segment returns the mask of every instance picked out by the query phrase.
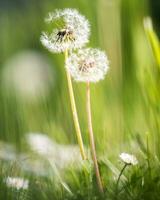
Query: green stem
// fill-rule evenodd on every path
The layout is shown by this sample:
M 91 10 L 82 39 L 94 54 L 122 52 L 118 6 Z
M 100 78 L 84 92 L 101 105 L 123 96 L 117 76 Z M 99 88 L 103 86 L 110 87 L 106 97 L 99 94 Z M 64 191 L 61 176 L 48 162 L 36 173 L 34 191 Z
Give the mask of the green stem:
M 86 158 L 86 155 L 85 154 L 83 142 L 80 128 L 78 117 L 75 101 L 73 90 L 72 82 L 71 77 L 71 76 L 68 70 L 66 70 L 66 71 L 68 86 L 69 93 L 71 106 L 73 117 L 73 119 L 75 127 L 77 138 L 81 154 L 83 160 L 87 159 Z M 65 53 L 65 61 L 67 60 L 68 56 L 68 50 L 66 50 Z
M 87 110 L 88 123 L 89 135 L 90 145 L 92 158 L 93 160 L 95 172 L 98 186 L 100 192 L 103 193 L 103 187 L 100 175 L 97 159 L 95 145 L 93 130 L 92 125 L 91 109 L 90 96 L 90 84 L 91 83 L 87 82 L 87 92 L 86 90 L 87 98 L 86 96 L 87 100 L 86 108 Z
M 129 165 L 125 163 L 125 164 L 121 171 L 117 180 L 116 188 L 116 192 L 118 189 L 118 185 L 121 177 L 125 169 L 125 168 Z

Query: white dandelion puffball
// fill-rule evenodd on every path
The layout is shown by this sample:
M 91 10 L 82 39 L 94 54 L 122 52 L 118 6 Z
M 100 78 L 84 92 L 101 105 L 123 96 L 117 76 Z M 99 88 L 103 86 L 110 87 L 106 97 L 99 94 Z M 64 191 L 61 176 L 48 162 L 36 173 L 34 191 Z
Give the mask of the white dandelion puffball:
M 88 20 L 83 16 L 75 9 L 71 9 L 67 8 L 68 9 L 58 9 L 54 11 L 56 12 L 50 13 L 49 12 L 48 16 L 45 21 L 48 23 L 51 23 L 57 27 L 53 29 L 51 33 L 49 33 L 43 32 L 40 38 L 41 41 L 44 46 L 50 51 L 54 53 L 64 52 L 67 48 L 69 50 L 83 47 L 88 41 L 88 40 L 90 33 L 90 26 Z
M 28 189 L 29 181 L 19 177 L 7 177 L 5 181 L 7 186 L 10 187 L 16 188 L 17 190 L 24 189 Z
M 137 165 L 138 163 L 138 162 L 137 158 L 133 155 L 126 153 L 121 153 L 120 156 L 119 156 L 124 163 L 130 165 Z
M 69 70 L 70 73 L 74 80 L 84 82 L 97 82 L 100 80 L 104 79 L 105 75 L 107 72 L 109 68 L 109 62 L 106 55 L 103 51 L 97 49 L 87 48 L 85 49 L 81 49 L 76 53 L 72 53 L 69 57 L 66 62 L 66 69 Z

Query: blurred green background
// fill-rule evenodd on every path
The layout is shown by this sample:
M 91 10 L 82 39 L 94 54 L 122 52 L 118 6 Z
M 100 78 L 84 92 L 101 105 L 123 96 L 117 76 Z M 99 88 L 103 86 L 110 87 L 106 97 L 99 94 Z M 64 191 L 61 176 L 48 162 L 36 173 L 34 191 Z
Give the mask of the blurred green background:
M 42 31 L 45 30 L 44 18 L 48 12 L 58 8 L 76 8 L 84 15 L 88 18 L 91 24 L 91 33 L 90 42 L 88 46 L 101 48 L 106 52 L 110 61 L 110 69 L 105 79 L 97 84 L 92 84 L 91 89 L 91 93 L 93 124 L 97 149 L 99 153 L 108 156 L 116 156 L 121 151 L 128 151 L 133 152 L 137 151 L 137 142 L 143 147 L 147 137 L 145 133 L 149 133 L 150 142 L 153 150 L 158 155 L 160 151 L 159 147 L 160 135 L 160 119 L 159 96 L 154 98 L 156 91 L 146 76 L 151 74 L 156 64 L 148 41 L 143 26 L 143 18 L 147 16 L 152 16 L 154 28 L 159 36 L 160 24 L 160 2 L 156 0 L 69 0 L 13 0 L 0 0 L 0 36 L 1 40 L 0 53 L 0 140 L 6 142 L 15 144 L 17 150 L 22 151 L 26 149 L 25 140 L 25 134 L 32 132 L 38 132 L 46 134 L 53 138 L 57 142 L 63 144 L 77 144 L 74 126 L 70 109 L 70 105 L 64 68 L 64 54 L 52 54 L 45 49 L 41 44 L 39 39 Z M 85 84 L 81 83 L 74 83 L 74 88 L 79 118 L 85 145 L 88 145 L 88 133 L 86 121 L 85 102 Z M 148 93 L 154 101 L 150 101 L 147 95 Z M 146 81 L 148 85 L 146 88 Z

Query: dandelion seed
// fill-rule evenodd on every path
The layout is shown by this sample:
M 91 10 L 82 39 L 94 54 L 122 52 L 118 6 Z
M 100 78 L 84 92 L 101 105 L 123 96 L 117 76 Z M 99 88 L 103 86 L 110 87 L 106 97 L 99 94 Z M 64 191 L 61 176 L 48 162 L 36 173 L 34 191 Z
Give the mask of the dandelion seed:
M 133 155 L 126 153 L 121 153 L 119 157 L 120 157 L 123 162 L 128 165 L 137 165 L 138 163 L 138 162 L 137 158 Z
M 10 187 L 16 188 L 17 190 L 24 189 L 24 190 L 28 189 L 29 181 L 19 177 L 7 177 L 5 181 L 7 186 Z
M 84 46 L 88 41 L 88 40 L 90 33 L 90 26 L 88 20 L 83 16 L 75 9 L 65 9 L 63 10 L 59 9 L 52 13 L 49 13 L 48 16 L 45 21 L 48 23 L 52 23 L 58 26 L 56 28 L 51 31 L 53 32 L 49 34 L 44 32 L 42 34 L 40 39 L 43 45 L 50 51 L 54 53 L 65 52 L 63 51 L 68 50 L 80 48 Z
M 109 66 L 109 62 L 105 53 L 104 52 L 97 49 L 88 48 L 86 49 L 81 49 L 76 53 L 72 53 L 66 62 L 66 67 L 69 71 L 71 75 L 76 81 L 87 82 L 97 82 L 100 80 L 104 79 L 104 77 L 108 70 Z

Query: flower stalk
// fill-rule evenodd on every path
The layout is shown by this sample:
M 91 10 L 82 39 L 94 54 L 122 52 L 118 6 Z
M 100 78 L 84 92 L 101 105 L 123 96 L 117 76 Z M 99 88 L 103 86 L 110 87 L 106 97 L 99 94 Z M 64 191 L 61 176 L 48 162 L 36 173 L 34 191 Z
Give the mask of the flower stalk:
M 90 145 L 91 153 L 94 165 L 95 172 L 98 186 L 100 192 L 103 193 L 103 187 L 100 175 L 97 159 L 95 145 L 93 130 L 92 123 L 91 109 L 90 94 L 90 82 L 88 81 L 87 83 L 86 100 L 87 98 L 86 105 L 87 112 L 88 122 L 89 135 Z
M 129 164 L 125 163 L 124 166 L 121 171 L 118 177 L 116 185 L 116 192 L 118 189 L 118 185 L 121 177 L 124 171 Z
M 73 90 L 72 82 L 70 73 L 66 68 L 66 73 L 67 77 L 68 87 L 70 99 L 71 106 L 73 117 L 73 119 L 75 127 L 77 138 L 81 154 L 83 160 L 85 160 L 87 158 L 85 153 L 82 137 L 79 123 L 77 111 L 75 101 Z M 65 53 L 65 61 L 67 60 L 68 56 L 68 50 L 66 50 Z

